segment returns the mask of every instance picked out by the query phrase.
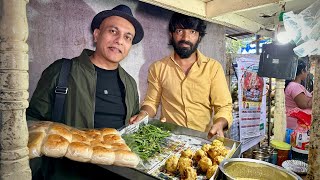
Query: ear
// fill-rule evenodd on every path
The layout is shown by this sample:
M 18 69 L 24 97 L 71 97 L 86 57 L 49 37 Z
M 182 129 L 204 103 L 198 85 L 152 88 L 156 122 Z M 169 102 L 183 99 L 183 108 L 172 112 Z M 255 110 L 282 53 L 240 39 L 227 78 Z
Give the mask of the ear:
M 96 43 L 99 35 L 100 34 L 100 30 L 97 28 L 96 28 L 93 33 L 93 37 L 94 43 Z

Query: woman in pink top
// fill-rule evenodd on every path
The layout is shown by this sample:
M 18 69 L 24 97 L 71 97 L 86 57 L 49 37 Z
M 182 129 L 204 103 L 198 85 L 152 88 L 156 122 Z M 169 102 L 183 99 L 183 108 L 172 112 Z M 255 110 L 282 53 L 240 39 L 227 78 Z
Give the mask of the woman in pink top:
M 290 129 L 294 130 L 296 127 L 297 123 L 297 119 L 289 116 L 290 112 L 294 110 L 299 110 L 304 112 L 308 114 L 312 114 L 312 93 L 308 92 L 305 87 L 300 83 L 307 78 L 308 73 L 306 69 L 306 65 L 304 61 L 300 60 L 299 60 L 296 74 L 296 78 L 292 81 L 286 81 L 285 92 L 285 100 L 287 119 L 287 128 Z

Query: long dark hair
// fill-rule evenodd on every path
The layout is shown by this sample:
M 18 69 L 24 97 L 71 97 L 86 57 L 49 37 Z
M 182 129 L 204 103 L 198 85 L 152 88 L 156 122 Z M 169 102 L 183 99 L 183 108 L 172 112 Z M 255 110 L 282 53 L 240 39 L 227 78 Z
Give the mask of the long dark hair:
M 303 59 L 299 59 L 298 62 L 297 70 L 296 72 L 296 76 L 300 75 L 301 74 L 303 73 L 301 72 L 306 72 L 306 68 L 307 66 L 304 60 Z M 285 83 L 285 90 L 288 85 L 292 80 L 286 80 Z
M 176 29 L 192 29 L 198 31 L 201 38 L 205 36 L 206 32 L 206 27 L 207 25 L 205 21 L 198 18 L 185 15 L 178 13 L 174 13 L 171 18 L 169 24 L 169 31 L 172 33 L 176 31 Z

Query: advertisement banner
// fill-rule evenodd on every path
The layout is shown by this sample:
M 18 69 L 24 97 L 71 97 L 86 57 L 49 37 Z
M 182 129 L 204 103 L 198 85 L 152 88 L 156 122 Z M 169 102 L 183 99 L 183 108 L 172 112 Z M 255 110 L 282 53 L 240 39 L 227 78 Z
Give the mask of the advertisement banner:
M 266 123 L 266 83 L 265 79 L 257 75 L 259 64 L 259 60 L 254 58 L 245 57 L 241 57 L 237 59 L 238 90 L 239 110 L 239 123 L 240 137 L 240 141 L 243 142 L 250 140 L 255 137 L 260 137 L 265 135 Z

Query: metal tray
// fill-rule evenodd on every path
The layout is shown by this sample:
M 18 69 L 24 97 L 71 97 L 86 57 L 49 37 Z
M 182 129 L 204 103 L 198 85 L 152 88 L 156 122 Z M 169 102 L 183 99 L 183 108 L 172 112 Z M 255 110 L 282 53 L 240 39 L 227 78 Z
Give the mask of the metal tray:
M 153 119 L 149 119 L 147 124 L 150 124 L 154 125 L 158 127 L 162 127 L 165 130 L 167 130 L 176 135 L 186 135 L 192 137 L 196 137 L 210 141 L 217 138 L 223 141 L 225 146 L 231 148 L 232 148 L 235 143 L 236 147 L 235 151 L 231 157 L 236 158 L 240 156 L 241 147 L 240 149 L 241 142 L 230 140 L 232 139 L 218 137 L 214 136 L 213 138 L 209 139 L 207 137 L 207 133 L 202 132 L 191 129 L 174 124 L 170 123 L 165 123 L 158 121 L 160 120 Z M 141 180 L 154 179 L 158 179 L 160 178 L 151 175 L 140 170 L 133 168 L 122 167 L 116 166 L 101 166 L 104 168 L 128 179 L 137 179 Z M 221 173 L 222 172 L 218 172 L 215 177 L 211 179 L 216 179 Z

